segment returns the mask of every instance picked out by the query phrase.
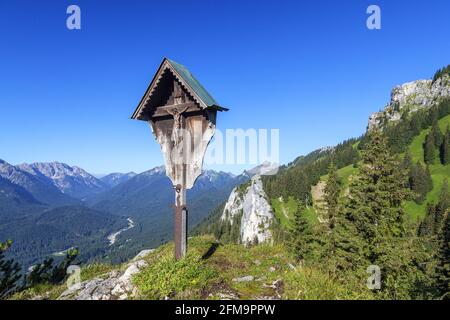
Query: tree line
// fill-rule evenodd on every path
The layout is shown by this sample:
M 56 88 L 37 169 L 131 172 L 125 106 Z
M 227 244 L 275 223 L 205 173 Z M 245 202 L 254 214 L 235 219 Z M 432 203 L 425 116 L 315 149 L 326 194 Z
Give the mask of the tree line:
M 433 77 L 432 83 L 436 82 L 437 80 L 441 78 L 445 75 L 450 75 L 450 65 L 447 66 L 442 68 L 436 71 L 435 75 Z
M 55 263 L 54 258 L 46 258 L 43 262 L 33 266 L 28 274 L 22 274 L 22 267 L 12 259 L 5 258 L 5 253 L 14 243 L 10 240 L 3 243 L 0 242 L 0 299 L 6 299 L 13 295 L 14 293 L 19 292 L 40 284 L 61 284 L 67 277 L 67 269 L 73 262 L 79 254 L 78 249 L 74 248 L 67 250 L 65 257 L 60 263 Z

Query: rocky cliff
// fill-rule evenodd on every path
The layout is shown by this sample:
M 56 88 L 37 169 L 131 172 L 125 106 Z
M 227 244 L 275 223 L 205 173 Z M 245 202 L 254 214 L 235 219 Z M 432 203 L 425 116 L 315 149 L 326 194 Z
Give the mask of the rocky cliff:
M 227 220 L 231 223 L 237 220 L 234 218 L 241 216 L 239 220 L 240 224 L 240 239 L 241 243 L 246 244 L 254 243 L 257 238 L 257 243 L 271 241 L 272 237 L 270 226 L 274 216 L 270 205 L 267 200 L 267 197 L 263 189 L 262 182 L 259 175 L 255 175 L 249 182 L 233 189 L 224 208 L 221 218 L 222 222 Z
M 381 127 L 387 123 L 398 121 L 405 114 L 414 112 L 418 110 L 431 107 L 443 99 L 450 97 L 450 76 L 445 74 L 434 80 L 419 80 L 403 84 L 394 88 L 391 93 L 391 100 L 382 111 L 374 113 L 369 117 L 368 130 Z

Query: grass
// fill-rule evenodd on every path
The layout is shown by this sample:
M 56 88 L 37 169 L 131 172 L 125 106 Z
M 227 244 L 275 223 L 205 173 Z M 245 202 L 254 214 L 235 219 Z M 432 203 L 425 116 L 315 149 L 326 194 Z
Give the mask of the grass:
M 203 256 L 214 243 L 202 237 L 198 238 L 191 238 L 189 242 L 189 253 L 185 258 L 178 261 L 175 260 L 173 255 L 174 247 L 173 243 L 162 246 L 145 258 L 150 265 L 133 278 L 134 283 L 139 287 L 140 293 L 139 299 L 163 299 L 167 297 L 173 299 L 187 299 L 185 298 L 197 299 L 201 297 L 203 291 L 217 276 L 215 270 L 211 267 L 207 265 Z
M 283 246 L 271 246 L 266 244 L 245 248 L 241 245 L 233 244 L 227 244 L 223 245 L 217 242 L 210 236 L 202 236 L 189 239 L 188 248 L 188 255 L 180 261 L 175 261 L 173 257 L 173 243 L 164 245 L 145 258 L 150 266 L 134 277 L 133 281 L 139 289 L 141 299 L 163 299 L 167 297 L 174 299 L 219 299 L 221 294 L 232 295 L 241 299 L 251 299 L 261 296 L 273 294 L 273 289 L 264 287 L 263 283 L 275 281 L 279 273 L 270 271 L 270 266 L 279 271 L 287 269 L 289 260 Z M 243 276 L 253 276 L 255 280 L 240 282 L 232 280 Z
M 189 239 L 189 253 L 186 258 L 176 262 L 173 257 L 173 243 L 164 245 L 146 257 L 149 266 L 132 279 L 139 290 L 138 299 L 163 299 L 167 296 L 171 299 L 219 299 L 225 297 L 231 297 L 237 299 L 265 299 L 269 298 L 294 299 L 337 299 L 342 298 L 353 299 L 370 297 L 370 291 L 363 292 L 355 291 L 344 281 L 332 278 L 318 269 L 297 266 L 283 244 L 276 245 L 264 244 L 245 248 L 241 245 L 235 244 L 221 244 L 217 242 L 210 236 L 201 236 Z M 241 278 L 247 276 L 253 277 L 251 281 L 235 281 L 236 278 Z M 364 287 L 365 279 L 362 279 L 359 287 Z
M 82 282 L 83 281 L 90 280 L 96 278 L 104 278 L 108 272 L 121 268 L 121 266 L 101 263 L 95 263 L 89 265 L 84 268 L 82 268 L 80 276 Z
M 279 219 L 280 223 L 283 228 L 289 228 L 292 224 L 293 219 L 298 206 L 298 202 L 293 197 L 289 197 L 288 202 L 281 199 L 272 199 L 271 203 L 275 216 Z M 314 208 L 312 206 L 308 206 L 308 207 L 304 209 L 303 213 L 308 221 L 312 224 L 316 224 L 318 222 L 317 215 Z
M 358 173 L 358 168 L 355 168 L 352 164 L 337 170 L 337 173 L 341 183 L 342 183 L 342 190 L 345 191 L 349 186 L 351 180 L 350 177 Z M 328 174 L 326 175 L 321 176 L 320 181 L 326 181 L 328 178 Z
M 354 167 L 353 165 L 350 165 L 337 170 L 337 173 L 340 179 L 342 189 L 342 193 L 345 193 L 348 189 L 351 181 L 351 177 L 358 174 L 359 169 Z
M 280 222 L 281 226 L 285 227 L 289 227 L 291 225 L 291 221 L 293 220 L 295 212 L 296 212 L 298 205 L 297 201 L 292 197 L 289 197 L 289 198 L 287 202 L 282 199 L 278 198 L 279 199 L 272 199 L 271 204 L 274 211 L 275 216 L 277 217 Z
M 313 206 L 307 206 L 309 207 L 305 208 L 304 213 L 307 220 L 313 225 L 318 223 L 319 221 L 317 217 L 317 214 Z
M 450 180 L 450 165 L 443 166 L 440 164 L 433 164 L 429 166 L 434 188 L 427 194 L 426 200 L 422 204 L 418 204 L 413 201 L 409 201 L 405 203 L 405 209 L 411 216 L 415 220 L 423 218 L 425 215 L 427 203 L 433 203 L 437 202 L 444 179 L 446 178 Z M 430 128 L 422 130 L 420 134 L 413 140 L 409 147 L 412 158 L 414 162 L 419 161 L 423 164 L 424 160 L 423 144 L 425 140 L 426 136 L 429 132 Z M 444 132 L 449 124 L 450 126 L 450 115 L 439 120 L 439 126 L 442 132 Z
M 13 300 L 27 300 L 36 299 L 36 297 L 40 297 L 51 300 L 56 300 L 67 288 L 66 284 L 57 285 L 47 284 L 40 284 L 14 294 L 8 299 Z
M 371 300 L 375 298 L 371 291 L 365 287 L 365 280 L 362 276 L 356 283 L 354 275 L 348 275 L 342 276 L 340 280 L 333 277 L 317 268 L 305 267 L 299 270 L 292 270 L 285 274 L 285 278 L 286 284 L 283 298 L 293 300 Z

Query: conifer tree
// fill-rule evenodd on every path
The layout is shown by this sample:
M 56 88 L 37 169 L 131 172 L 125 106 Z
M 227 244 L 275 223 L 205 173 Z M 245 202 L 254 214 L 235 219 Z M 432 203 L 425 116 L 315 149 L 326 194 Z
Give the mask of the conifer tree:
M 338 211 L 335 217 L 335 227 L 329 232 L 323 232 L 322 235 L 323 241 L 322 256 L 322 260 L 327 262 L 329 271 L 337 275 L 341 274 L 343 272 L 352 271 L 354 274 L 361 273 L 360 266 L 367 263 L 364 254 L 364 244 L 359 235 L 356 227 L 353 218 L 341 210 Z
M 443 135 L 438 124 L 438 122 L 436 118 L 435 119 L 432 125 L 431 132 L 430 132 L 432 135 L 434 140 L 434 144 L 436 148 L 439 148 L 441 145 L 443 141 Z
M 429 133 L 426 137 L 424 145 L 424 159 L 425 163 L 429 164 L 433 164 L 435 162 L 436 158 L 436 150 L 435 141 L 433 135 L 434 134 Z
M 444 225 L 439 235 L 439 249 L 437 254 L 437 258 L 438 262 L 437 265 L 435 279 L 436 277 L 436 287 L 438 291 L 439 298 L 450 300 L 450 214 L 447 213 Z
M 55 266 L 53 258 L 46 259 L 43 263 L 38 264 L 34 266 L 31 272 L 27 275 L 26 279 L 26 283 L 29 288 L 37 284 L 59 284 L 66 278 L 67 274 L 67 269 L 70 264 L 75 260 L 79 253 L 78 249 L 72 248 L 66 251 L 66 255 L 63 261 L 56 265 Z
M 328 174 L 328 178 L 326 182 L 326 185 L 324 189 L 324 199 L 326 206 L 328 217 L 328 225 L 330 230 L 333 230 L 335 226 L 335 218 L 337 214 L 338 207 L 338 203 L 340 192 L 340 187 L 338 179 L 337 169 L 333 162 L 329 166 Z
M 450 192 L 448 178 L 444 179 L 441 191 L 439 198 L 439 207 L 440 205 L 443 209 L 444 210 L 448 210 L 450 207 Z
M 18 282 L 21 277 L 20 273 L 21 269 L 18 263 L 11 259 L 7 260 L 4 256 L 4 252 L 13 244 L 10 240 L 4 243 L 0 243 L 0 299 L 6 298 L 16 290 L 19 288 Z
M 440 159 L 442 164 L 445 165 L 450 164 L 450 129 L 448 128 L 447 127 L 447 131 L 443 139 L 442 146 L 441 144 L 440 151 Z
M 404 158 L 401 165 L 403 170 L 405 170 L 409 171 L 413 165 L 412 157 L 410 151 L 408 150 L 406 150 Z
M 364 164 L 361 169 L 359 178 L 355 180 L 351 187 L 351 198 L 348 206 L 358 228 L 368 244 L 369 254 L 372 258 L 376 257 L 377 249 L 384 233 L 390 236 L 401 236 L 403 233 L 403 218 L 404 212 L 401 205 L 402 201 L 406 199 L 409 193 L 406 189 L 406 172 L 400 169 L 398 162 L 390 155 L 385 137 L 377 130 L 373 130 L 370 134 L 370 139 L 366 149 L 363 154 L 363 158 Z
M 425 199 L 428 192 L 432 190 L 433 184 L 428 165 L 425 169 L 419 161 L 415 164 L 411 165 L 408 174 L 408 183 L 411 190 L 416 194 L 414 199 L 417 203 L 421 204 Z
M 444 223 L 447 212 L 450 207 L 450 193 L 449 188 L 448 181 L 446 178 L 443 183 L 438 202 L 436 206 L 435 221 L 434 223 L 435 227 L 435 234 L 439 234 L 440 233 Z
M 311 235 L 311 231 L 309 223 L 305 217 L 303 213 L 305 206 L 301 201 L 294 215 L 294 222 L 291 228 L 289 236 L 289 245 L 292 253 L 297 261 L 301 261 L 305 259 L 310 247 Z
M 426 211 L 426 214 L 423 220 L 420 224 L 419 229 L 419 236 L 424 237 L 432 237 L 435 233 L 435 224 L 436 206 L 433 204 L 428 204 Z
M 369 139 L 363 154 L 363 163 L 359 176 L 351 185 L 349 199 L 345 207 L 348 221 L 354 224 L 357 236 L 363 247 L 363 256 L 354 261 L 355 264 L 360 264 L 362 268 L 367 268 L 367 263 L 380 266 L 382 273 L 382 296 L 392 298 L 403 298 L 411 289 L 416 281 L 417 273 L 416 262 L 419 252 L 410 250 L 411 246 L 416 246 L 415 241 L 406 231 L 404 220 L 405 213 L 402 204 L 404 200 L 409 199 L 411 194 L 407 188 L 407 176 L 405 171 L 394 157 L 389 152 L 386 139 L 379 130 L 374 130 L 369 133 Z

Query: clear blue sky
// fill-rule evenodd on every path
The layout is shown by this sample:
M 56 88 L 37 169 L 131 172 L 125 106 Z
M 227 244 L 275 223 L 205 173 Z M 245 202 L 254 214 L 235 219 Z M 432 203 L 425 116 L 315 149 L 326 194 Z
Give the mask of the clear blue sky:
M 232 110 L 219 118 L 218 128 L 280 128 L 281 160 L 285 164 L 300 155 L 363 133 L 370 113 L 379 110 L 388 102 L 391 88 L 395 85 L 420 78 L 430 78 L 435 70 L 450 63 L 450 1 L 362 0 L 330 1 L 212 1 L 120 1 L 64 0 L 28 1 L 0 1 L 0 158 L 12 163 L 56 160 L 80 166 L 94 173 L 132 170 L 140 172 L 162 163 L 159 147 L 146 124 L 129 119 L 163 57 L 169 57 L 187 66 L 221 104 Z M 366 8 L 371 4 L 378 4 L 382 11 L 382 30 L 372 32 L 366 28 Z M 66 9 L 72 3 L 81 7 L 82 30 L 71 31 L 66 28 Z M 215 167 L 238 172 L 239 167 Z

